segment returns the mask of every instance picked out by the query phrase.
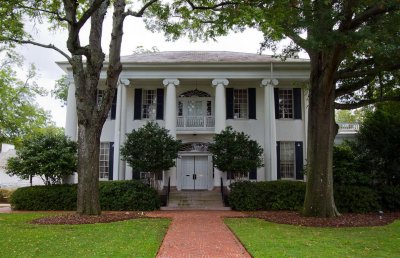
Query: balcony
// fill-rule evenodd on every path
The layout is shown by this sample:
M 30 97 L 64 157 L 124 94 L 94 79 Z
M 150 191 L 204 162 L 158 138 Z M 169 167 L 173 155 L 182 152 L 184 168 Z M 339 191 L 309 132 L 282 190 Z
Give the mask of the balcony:
M 339 127 L 339 129 L 338 134 L 356 134 L 359 130 L 359 123 L 338 123 Z
M 180 131 L 214 131 L 215 121 L 215 120 L 214 116 L 178 116 L 177 119 L 177 130 Z

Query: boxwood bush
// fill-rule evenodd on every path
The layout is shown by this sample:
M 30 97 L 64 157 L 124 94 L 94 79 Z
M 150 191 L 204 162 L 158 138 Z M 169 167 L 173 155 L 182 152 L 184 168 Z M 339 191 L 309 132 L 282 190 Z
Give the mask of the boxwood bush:
M 305 194 L 305 183 L 297 181 L 289 181 L 279 180 L 281 181 L 257 182 L 244 181 L 231 184 L 231 190 L 229 196 L 229 204 L 231 205 L 232 209 L 249 211 L 258 210 L 298 210 L 302 208 Z
M 383 209 L 389 211 L 400 211 L 400 186 L 384 186 L 379 190 L 381 204 Z
M 152 188 L 137 181 L 109 181 L 107 182 L 100 182 L 100 202 L 102 210 L 152 210 L 159 209 L 160 205 L 159 197 L 156 191 Z M 11 196 L 10 202 L 14 210 L 76 210 L 77 185 L 51 185 L 49 186 L 41 186 L 25 187 L 17 189 Z
M 381 208 L 378 195 L 375 190 L 369 187 L 364 186 L 346 185 L 342 185 L 340 186 L 336 186 L 334 190 L 335 202 L 338 210 L 345 213 L 350 212 L 360 213 L 375 212 L 380 210 Z

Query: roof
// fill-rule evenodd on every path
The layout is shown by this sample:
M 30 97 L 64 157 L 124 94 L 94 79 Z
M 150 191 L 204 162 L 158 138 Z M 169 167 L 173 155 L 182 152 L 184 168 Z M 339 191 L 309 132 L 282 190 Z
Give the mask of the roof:
M 164 52 L 157 52 L 134 54 L 127 56 L 122 56 L 121 59 L 122 63 L 135 63 L 139 64 L 158 63 L 177 63 L 205 63 L 259 63 L 282 62 L 279 58 L 274 57 L 267 55 L 263 55 L 250 53 L 246 53 L 222 51 L 166 51 Z M 285 61 L 290 62 L 309 62 L 309 59 L 297 59 L 289 58 Z

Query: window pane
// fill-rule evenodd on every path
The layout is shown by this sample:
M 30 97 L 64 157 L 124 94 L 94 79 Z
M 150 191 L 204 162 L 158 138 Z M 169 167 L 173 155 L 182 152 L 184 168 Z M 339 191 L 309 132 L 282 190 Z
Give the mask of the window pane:
M 279 89 L 279 118 L 293 118 L 293 90 L 291 89 Z
M 248 118 L 248 104 L 247 89 L 234 89 L 234 102 L 233 106 L 234 116 L 235 119 L 242 118 Z
M 295 177 L 295 149 L 294 142 L 281 142 L 280 145 L 280 172 L 281 178 L 287 178 L 294 179 Z
M 109 177 L 109 143 L 100 143 L 100 148 L 99 167 L 99 178 L 102 179 L 108 179 Z
M 143 90 L 142 99 L 142 119 L 148 119 L 155 120 L 156 118 L 156 90 Z

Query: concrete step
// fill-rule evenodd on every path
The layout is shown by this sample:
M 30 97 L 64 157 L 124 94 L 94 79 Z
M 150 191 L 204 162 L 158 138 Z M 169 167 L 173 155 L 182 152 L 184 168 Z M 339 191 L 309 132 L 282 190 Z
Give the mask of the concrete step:
M 171 191 L 169 199 L 168 206 L 161 209 L 165 210 L 192 209 L 199 210 L 197 209 L 214 210 L 229 210 L 230 208 L 224 206 L 221 195 L 219 191 Z

